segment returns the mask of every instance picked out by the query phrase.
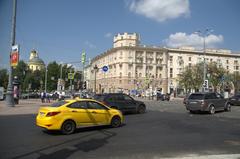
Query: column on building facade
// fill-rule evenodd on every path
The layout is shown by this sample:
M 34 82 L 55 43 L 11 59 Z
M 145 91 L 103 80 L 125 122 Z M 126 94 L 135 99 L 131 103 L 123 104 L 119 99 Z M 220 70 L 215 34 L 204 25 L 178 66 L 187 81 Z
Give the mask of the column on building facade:
M 146 82 L 146 80 L 147 76 L 146 78 L 147 70 L 147 59 L 146 61 L 147 57 L 146 55 L 147 55 L 146 51 L 143 51 L 143 77 L 142 75 L 143 79 L 143 83 L 145 84 L 143 84 L 145 88 L 146 84 L 145 86 Z
M 163 52 L 163 67 L 162 71 L 163 69 L 162 82 L 162 93 L 168 93 L 168 52 L 164 51 L 166 52 Z
M 153 76 L 154 76 L 152 84 L 153 85 L 153 89 L 156 90 L 158 82 L 157 79 L 156 75 L 157 73 L 157 59 L 156 61 L 157 57 L 156 59 L 157 55 L 157 53 L 155 50 L 153 53 L 153 65 L 152 63 L 153 67 Z

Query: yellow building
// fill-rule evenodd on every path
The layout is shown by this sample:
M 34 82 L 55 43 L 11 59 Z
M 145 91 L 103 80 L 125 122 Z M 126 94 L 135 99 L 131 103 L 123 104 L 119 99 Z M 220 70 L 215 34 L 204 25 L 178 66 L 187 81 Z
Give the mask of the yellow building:
M 33 49 L 30 54 L 29 62 L 28 63 L 29 69 L 33 71 L 37 70 L 41 70 L 45 68 L 45 65 L 42 59 L 40 58 L 39 57 L 37 51 Z

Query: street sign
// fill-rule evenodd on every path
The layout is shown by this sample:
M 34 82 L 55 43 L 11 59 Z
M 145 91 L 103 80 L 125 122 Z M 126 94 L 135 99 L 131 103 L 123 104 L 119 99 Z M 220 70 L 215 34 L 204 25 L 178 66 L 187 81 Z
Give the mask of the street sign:
M 73 80 L 74 78 L 74 73 L 68 73 L 68 79 L 69 79 Z
M 86 54 L 84 50 L 82 53 L 81 61 L 84 65 L 86 61 Z
M 108 70 L 108 65 L 107 67 L 106 65 L 102 67 L 102 70 L 105 72 L 109 71 Z

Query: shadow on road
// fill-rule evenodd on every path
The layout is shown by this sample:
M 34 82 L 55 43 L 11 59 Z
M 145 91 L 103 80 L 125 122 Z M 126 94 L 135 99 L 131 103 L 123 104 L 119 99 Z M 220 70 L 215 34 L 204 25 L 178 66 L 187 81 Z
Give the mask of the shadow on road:
M 87 152 L 95 150 L 103 146 L 108 143 L 108 139 L 114 136 L 116 136 L 116 133 L 110 132 L 106 130 L 99 130 L 100 133 L 104 134 L 105 137 L 101 138 L 92 138 L 86 141 L 79 142 L 79 143 L 72 146 L 72 148 L 65 148 L 60 150 L 53 153 L 47 154 L 48 155 L 39 153 L 40 155 L 41 156 L 37 159 L 47 159 L 51 158 L 55 159 L 64 159 L 70 156 L 74 153 L 78 151 L 80 151 Z
M 95 126 L 97 127 L 81 128 L 76 130 L 75 135 L 78 133 L 85 132 L 90 132 L 90 134 L 89 134 L 75 138 L 56 144 L 49 146 L 33 151 L 17 156 L 13 157 L 13 159 L 18 159 L 28 157 L 34 154 L 36 154 L 40 155 L 39 159 L 47 159 L 51 158 L 55 159 L 64 159 L 70 156 L 74 153 L 78 151 L 89 152 L 89 151 L 93 151 L 107 144 L 109 139 L 117 135 L 115 132 L 112 132 L 108 130 L 109 126 Z M 51 149 L 59 146 L 63 146 L 63 148 L 59 150 L 52 153 L 47 154 L 43 153 L 43 151 L 47 151 Z M 49 134 L 47 135 L 60 136 L 64 136 L 58 131 L 50 131 L 45 133 Z M 67 146 L 65 146 L 70 144 L 72 146 L 68 147 Z M 73 144 L 73 145 L 70 143 L 75 143 L 78 142 L 77 144 Z

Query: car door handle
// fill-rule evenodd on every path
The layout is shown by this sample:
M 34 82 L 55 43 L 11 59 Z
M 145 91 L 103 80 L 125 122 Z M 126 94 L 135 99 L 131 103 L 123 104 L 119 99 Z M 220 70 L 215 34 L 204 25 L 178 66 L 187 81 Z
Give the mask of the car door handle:
M 79 111 L 73 110 L 71 111 L 73 112 L 77 112 Z
M 96 114 L 97 112 L 96 111 L 92 111 L 91 113 Z

